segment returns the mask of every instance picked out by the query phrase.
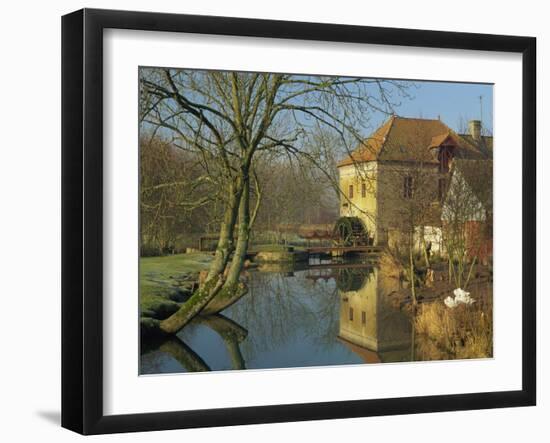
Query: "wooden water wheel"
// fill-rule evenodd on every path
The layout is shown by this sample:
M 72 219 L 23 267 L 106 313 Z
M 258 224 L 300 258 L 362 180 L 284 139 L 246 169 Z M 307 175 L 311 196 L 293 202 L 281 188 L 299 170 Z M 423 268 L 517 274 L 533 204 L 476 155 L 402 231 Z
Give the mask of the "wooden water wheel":
M 354 246 L 369 245 L 369 234 L 362 221 L 357 217 L 340 217 L 335 224 L 333 234 L 333 238 L 336 245 L 341 246 Z
M 338 290 L 344 292 L 353 291 L 357 291 L 362 288 L 365 284 L 370 278 L 370 276 L 373 272 L 373 268 L 362 268 L 356 269 L 349 268 L 345 269 L 339 269 L 336 278 L 336 283 Z

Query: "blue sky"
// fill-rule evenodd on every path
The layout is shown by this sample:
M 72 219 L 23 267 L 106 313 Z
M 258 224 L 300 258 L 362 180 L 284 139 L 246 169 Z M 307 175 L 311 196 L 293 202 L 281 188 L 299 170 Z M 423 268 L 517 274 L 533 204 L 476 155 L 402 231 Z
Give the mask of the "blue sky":
M 482 96 L 483 112 L 482 122 L 485 128 L 492 132 L 493 114 L 493 85 L 466 83 L 434 82 L 420 81 L 414 83 L 418 87 L 408 90 L 413 97 L 409 99 L 403 99 L 400 107 L 395 110 L 397 114 L 404 117 L 440 118 L 443 122 L 456 131 L 460 130 L 460 121 L 461 117 L 466 121 L 476 119 L 481 119 L 480 110 L 480 96 Z M 374 117 L 372 123 L 378 126 L 388 117 L 381 114 Z
M 460 133 L 467 131 L 467 122 L 474 119 L 482 121 L 482 125 L 485 130 L 492 134 L 493 122 L 493 85 L 470 83 L 463 83 L 428 81 L 418 81 L 400 80 L 394 79 L 393 84 L 405 83 L 407 94 L 411 97 L 402 97 L 397 93 L 397 88 L 386 85 L 390 94 L 401 104 L 393 109 L 398 116 L 434 119 L 439 118 L 451 128 Z M 388 119 L 388 113 L 372 109 L 365 126 L 359 129 L 364 137 L 368 136 Z M 302 115 L 298 115 L 296 120 L 306 123 Z M 373 87 L 372 94 L 375 98 L 378 90 Z M 140 68 L 146 73 L 150 68 Z M 201 98 L 194 97 L 195 101 L 201 101 Z M 482 99 L 482 112 L 480 104 L 480 95 Z M 391 111 L 387 107 L 385 111 Z

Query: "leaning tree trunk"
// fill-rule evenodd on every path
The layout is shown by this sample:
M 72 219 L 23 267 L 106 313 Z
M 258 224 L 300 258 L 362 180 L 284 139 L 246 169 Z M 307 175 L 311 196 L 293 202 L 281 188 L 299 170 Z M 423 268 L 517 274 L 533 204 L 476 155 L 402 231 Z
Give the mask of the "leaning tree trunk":
M 231 285 L 237 283 L 245 261 L 248 248 L 250 231 L 250 186 L 249 181 L 247 178 L 245 181 L 240 203 L 239 208 L 239 216 L 238 237 L 234 255 L 233 256 L 226 279 L 226 285 Z
M 201 312 L 204 307 L 219 293 L 223 285 L 223 280 L 222 276 L 217 276 L 208 281 L 191 296 L 189 300 L 182 305 L 181 308 L 168 318 L 160 322 L 159 326 L 162 331 L 167 334 L 175 334 L 197 315 Z
M 231 185 L 229 191 L 229 199 L 228 206 L 225 212 L 222 224 L 220 229 L 220 233 L 215 255 L 210 267 L 206 280 L 207 281 L 223 273 L 228 262 L 233 249 L 233 235 L 243 190 L 243 184 L 240 180 L 236 185 Z
M 249 180 L 246 178 L 239 208 L 239 220 L 237 244 L 228 270 L 225 277 L 225 281 L 223 287 L 218 293 L 205 307 L 203 311 L 206 314 L 218 312 L 226 308 L 242 297 L 247 291 L 246 286 L 239 280 L 241 272 L 244 266 L 248 249 L 250 233 L 250 191 Z
M 220 291 L 224 285 L 224 271 L 233 248 L 233 235 L 238 211 L 243 192 L 242 184 L 238 183 L 236 187 L 230 186 L 229 202 L 225 212 L 223 222 L 220 231 L 220 237 L 214 260 L 211 265 L 207 278 L 203 286 L 199 288 L 181 308 L 171 316 L 160 322 L 159 328 L 165 333 L 170 334 L 174 334 L 186 325 L 192 319 L 203 310 L 203 309 Z

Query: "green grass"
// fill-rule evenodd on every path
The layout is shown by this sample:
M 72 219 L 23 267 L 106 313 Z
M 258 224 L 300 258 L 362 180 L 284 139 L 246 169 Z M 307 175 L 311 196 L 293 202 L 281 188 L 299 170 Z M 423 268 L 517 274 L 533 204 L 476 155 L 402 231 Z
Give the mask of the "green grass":
M 208 268 L 213 256 L 203 253 L 191 253 L 157 257 L 145 257 L 140 259 L 140 313 L 146 317 L 165 318 L 179 308 L 177 301 L 181 295 L 190 291 L 192 282 L 196 280 L 197 273 Z

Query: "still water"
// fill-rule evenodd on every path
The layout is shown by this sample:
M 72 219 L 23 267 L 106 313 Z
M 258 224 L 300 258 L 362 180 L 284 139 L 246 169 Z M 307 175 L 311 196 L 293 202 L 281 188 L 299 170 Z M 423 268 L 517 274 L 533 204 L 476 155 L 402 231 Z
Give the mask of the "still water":
M 217 370 L 281 368 L 406 361 L 413 360 L 413 330 L 410 316 L 392 301 L 392 295 L 398 288 L 398 280 L 388 276 L 377 267 L 359 263 L 337 264 L 324 263 L 320 266 L 304 269 L 286 269 L 273 265 L 266 265 L 256 270 L 248 271 L 246 275 L 249 292 L 239 300 L 219 314 L 196 319 L 171 339 L 159 342 L 142 343 L 141 373 L 146 374 Z

